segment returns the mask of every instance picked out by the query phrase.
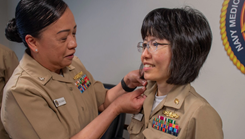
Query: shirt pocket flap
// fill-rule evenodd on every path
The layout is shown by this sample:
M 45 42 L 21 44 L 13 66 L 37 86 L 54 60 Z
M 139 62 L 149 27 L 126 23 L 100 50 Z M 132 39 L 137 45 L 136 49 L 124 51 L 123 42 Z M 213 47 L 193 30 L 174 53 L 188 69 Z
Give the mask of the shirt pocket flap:
M 144 125 L 143 123 L 132 118 L 131 122 L 127 129 L 128 129 L 129 134 L 139 134 L 141 132 L 142 128 Z
M 152 128 L 148 128 L 143 131 L 143 135 L 148 139 L 179 139 L 175 136 L 171 135 L 164 132 L 162 132 Z

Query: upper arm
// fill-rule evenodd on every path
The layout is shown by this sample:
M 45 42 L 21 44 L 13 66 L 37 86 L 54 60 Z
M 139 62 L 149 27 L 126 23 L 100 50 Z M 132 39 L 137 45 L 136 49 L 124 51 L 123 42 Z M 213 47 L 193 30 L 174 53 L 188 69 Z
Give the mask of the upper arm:
M 207 139 L 205 138 L 212 139 L 223 139 L 222 121 L 219 115 L 215 110 L 215 109 L 208 104 L 205 105 L 200 107 L 194 114 L 194 118 L 191 119 L 189 123 L 189 129 L 188 133 L 195 138 L 202 139 Z

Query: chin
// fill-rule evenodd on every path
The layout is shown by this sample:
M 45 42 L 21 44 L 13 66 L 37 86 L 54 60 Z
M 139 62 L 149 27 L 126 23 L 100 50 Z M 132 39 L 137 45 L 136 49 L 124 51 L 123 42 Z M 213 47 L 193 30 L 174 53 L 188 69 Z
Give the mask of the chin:
M 62 64 L 63 66 L 61 67 L 66 67 L 71 65 L 72 64 L 72 60 L 71 62 L 67 62 Z
M 155 80 L 151 77 L 146 75 L 144 75 L 144 79 L 146 80 L 150 80 L 153 81 Z
M 147 80 L 154 81 L 158 81 L 160 79 L 158 77 L 160 76 L 151 76 L 146 74 L 145 76 L 144 74 L 144 79 Z

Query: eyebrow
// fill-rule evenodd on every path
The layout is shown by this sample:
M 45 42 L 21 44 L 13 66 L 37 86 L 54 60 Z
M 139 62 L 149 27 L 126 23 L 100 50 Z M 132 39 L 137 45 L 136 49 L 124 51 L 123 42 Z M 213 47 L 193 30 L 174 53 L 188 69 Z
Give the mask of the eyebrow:
M 57 33 L 58 34 L 64 32 L 69 32 L 71 30 L 69 29 L 64 29 L 66 30 L 62 30 Z M 75 30 L 77 27 L 77 25 L 75 25 L 74 28 Z
M 152 37 L 154 38 L 150 39 L 150 41 L 153 41 L 157 39 L 156 37 Z M 147 41 L 147 39 L 142 40 L 145 41 Z

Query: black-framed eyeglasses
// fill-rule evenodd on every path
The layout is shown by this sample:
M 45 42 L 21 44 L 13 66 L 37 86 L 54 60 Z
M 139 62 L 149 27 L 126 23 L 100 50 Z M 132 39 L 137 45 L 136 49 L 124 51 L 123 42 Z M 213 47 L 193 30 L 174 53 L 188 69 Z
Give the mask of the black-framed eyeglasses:
M 138 50 L 138 51 L 142 53 L 145 49 L 146 47 L 147 49 L 150 53 L 152 53 L 156 51 L 157 51 L 159 45 L 166 46 L 164 45 L 169 45 L 171 44 L 163 43 L 158 43 L 154 40 L 152 41 L 150 41 L 146 43 L 143 42 L 139 42 L 137 46 Z

